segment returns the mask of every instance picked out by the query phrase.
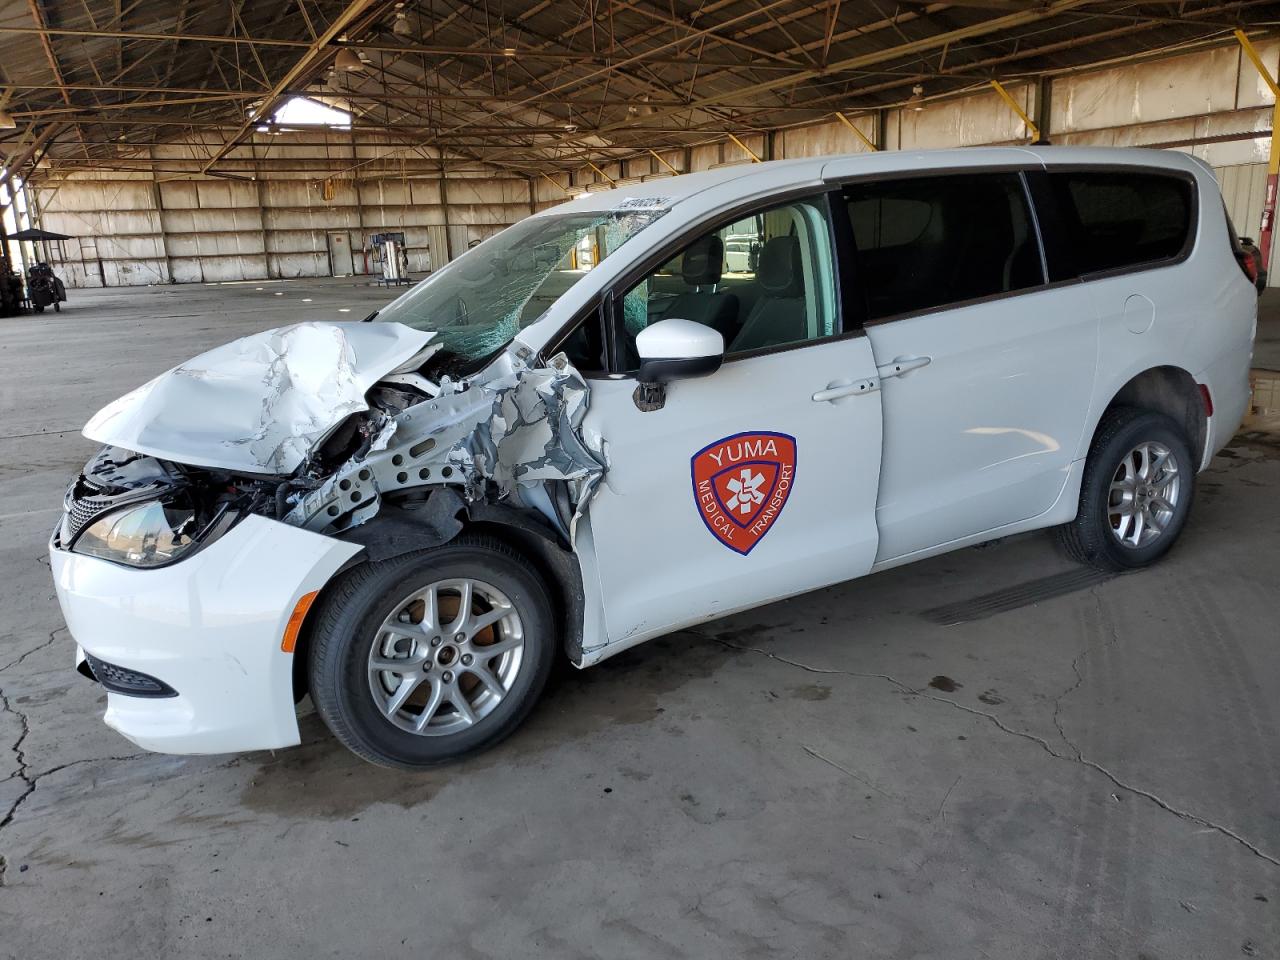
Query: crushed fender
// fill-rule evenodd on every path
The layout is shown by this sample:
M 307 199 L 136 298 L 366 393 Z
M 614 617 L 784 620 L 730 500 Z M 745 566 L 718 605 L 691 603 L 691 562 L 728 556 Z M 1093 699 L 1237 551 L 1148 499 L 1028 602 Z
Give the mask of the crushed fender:
M 458 383 L 443 378 L 437 397 L 414 404 L 376 426 L 376 438 L 364 456 L 348 461 L 315 489 L 301 494 L 284 520 L 313 530 L 350 529 L 377 515 L 384 495 L 435 483 L 458 487 L 467 501 L 510 498 L 518 505 L 535 509 L 563 529 L 572 544 L 578 523 L 608 466 L 603 440 L 590 444 L 583 438 L 582 425 L 590 397 L 586 382 L 563 354 L 556 355 L 543 367 L 532 367 L 518 357 L 532 352 L 512 347 L 487 369 L 484 379 Z M 570 518 L 559 517 L 547 486 L 558 481 L 566 486 L 572 511 Z

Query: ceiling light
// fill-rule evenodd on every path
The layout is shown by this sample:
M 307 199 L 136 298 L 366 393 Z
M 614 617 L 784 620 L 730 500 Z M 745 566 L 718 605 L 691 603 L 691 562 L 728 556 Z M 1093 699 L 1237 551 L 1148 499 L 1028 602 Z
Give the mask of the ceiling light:
M 338 53 L 334 61 L 334 64 L 337 70 L 347 72 L 356 72 L 363 71 L 366 65 L 363 60 L 359 57 L 355 51 L 344 47 Z
M 395 20 L 392 27 L 393 34 L 402 37 L 411 37 L 413 34 L 413 28 L 409 22 L 407 14 L 402 10 L 397 10 Z
M 907 102 L 915 112 L 923 111 L 925 106 L 923 97 L 924 89 L 922 85 L 917 84 L 912 87 L 912 94 Z
M 14 129 L 18 126 L 15 118 L 6 110 L 0 108 L 0 129 Z
M 516 57 L 518 52 L 516 48 L 512 47 L 507 47 L 502 49 L 502 54 L 507 57 Z

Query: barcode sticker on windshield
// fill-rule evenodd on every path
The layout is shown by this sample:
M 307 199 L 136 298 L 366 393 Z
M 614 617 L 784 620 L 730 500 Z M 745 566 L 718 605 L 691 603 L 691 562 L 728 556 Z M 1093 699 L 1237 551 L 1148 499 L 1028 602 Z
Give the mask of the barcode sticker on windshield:
M 627 198 L 616 204 L 615 209 L 620 210 L 661 209 L 669 206 L 671 199 L 667 197 L 654 197 L 650 198 Z

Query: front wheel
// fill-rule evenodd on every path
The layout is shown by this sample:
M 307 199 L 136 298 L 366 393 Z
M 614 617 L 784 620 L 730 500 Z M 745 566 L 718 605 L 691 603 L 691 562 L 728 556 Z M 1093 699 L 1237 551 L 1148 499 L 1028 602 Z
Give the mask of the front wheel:
M 556 629 L 546 587 L 523 558 L 498 540 L 469 534 L 445 546 L 358 567 L 333 586 L 318 613 L 311 649 L 310 671 L 311 693 L 318 712 L 338 740 L 364 759 L 386 766 L 413 769 L 449 762 L 490 747 L 512 732 L 526 717 L 543 690 L 555 659 Z
M 1193 497 L 1196 464 L 1188 441 L 1177 423 L 1161 413 L 1123 407 L 1108 414 L 1100 424 L 1086 462 L 1077 518 L 1060 529 L 1061 542 L 1073 559 L 1108 571 L 1143 567 L 1156 561 L 1172 547 L 1186 522 Z

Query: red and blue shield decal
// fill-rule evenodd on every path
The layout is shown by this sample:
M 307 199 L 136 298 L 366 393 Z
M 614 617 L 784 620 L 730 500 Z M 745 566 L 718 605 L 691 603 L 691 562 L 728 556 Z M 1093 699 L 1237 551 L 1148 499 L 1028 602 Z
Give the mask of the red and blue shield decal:
M 706 446 L 690 459 L 694 497 L 699 514 L 710 533 L 726 547 L 745 556 L 774 528 L 795 483 L 797 445 L 795 438 L 786 434 L 770 432 L 747 432 L 729 436 Z

